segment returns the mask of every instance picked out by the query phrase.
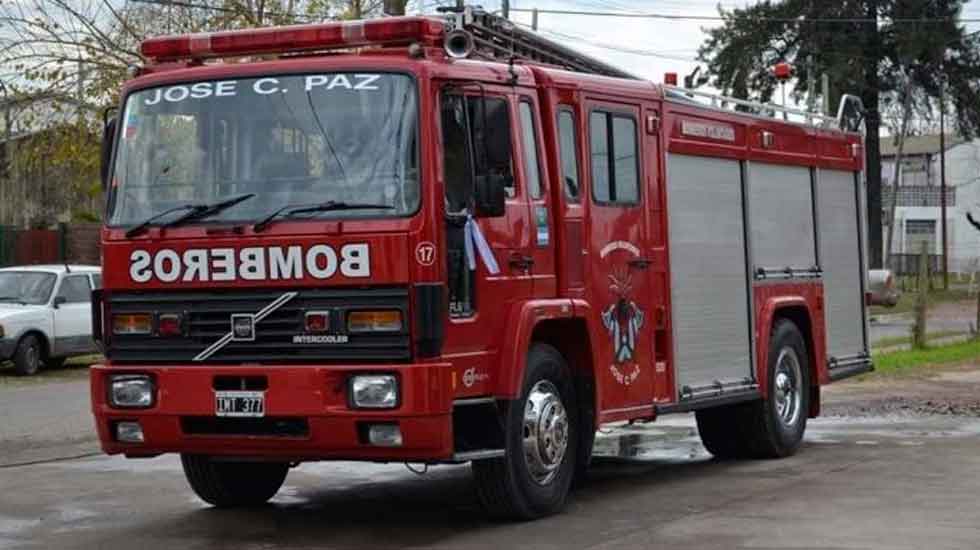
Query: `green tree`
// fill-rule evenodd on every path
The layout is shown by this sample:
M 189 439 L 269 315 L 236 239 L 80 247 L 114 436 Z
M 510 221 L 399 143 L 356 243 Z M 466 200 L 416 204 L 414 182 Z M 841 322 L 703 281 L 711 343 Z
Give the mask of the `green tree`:
M 980 42 L 976 34 L 967 34 L 957 19 L 966 0 L 764 0 L 750 7 L 728 10 L 719 8 L 724 24 L 708 31 L 708 37 L 699 51 L 699 59 L 706 63 L 713 86 L 739 97 L 769 101 L 779 85 L 770 68 L 782 60 L 795 65 L 794 98 L 802 99 L 810 71 L 828 74 L 832 83 L 830 105 L 836 105 L 844 92 L 860 96 L 867 110 L 865 121 L 869 235 L 871 266 L 882 266 L 882 215 L 880 153 L 881 106 L 886 98 L 895 99 L 908 85 L 927 98 L 937 98 L 945 80 L 947 97 L 955 110 L 958 131 L 968 137 L 980 132 Z

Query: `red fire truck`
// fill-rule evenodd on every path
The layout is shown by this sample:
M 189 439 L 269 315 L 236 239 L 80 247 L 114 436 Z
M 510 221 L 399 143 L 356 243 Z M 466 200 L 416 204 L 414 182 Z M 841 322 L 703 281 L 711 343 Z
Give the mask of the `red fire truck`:
M 106 361 L 91 370 L 92 407 L 104 451 L 136 458 L 179 452 L 189 484 L 213 506 L 256 505 L 274 496 L 291 466 L 308 460 L 353 460 L 436 464 L 471 462 L 479 497 L 493 515 L 529 519 L 558 511 L 589 462 L 597 426 L 693 411 L 706 449 L 719 458 L 784 457 L 798 450 L 808 418 L 819 415 L 821 385 L 869 370 L 865 306 L 861 134 L 840 128 L 838 120 L 645 82 L 469 7 L 437 17 L 407 17 L 153 38 L 141 44 L 146 62 L 124 86 L 119 114 L 108 120 L 103 158 L 108 200 L 103 236 L 104 288 L 95 295 L 92 321 Z

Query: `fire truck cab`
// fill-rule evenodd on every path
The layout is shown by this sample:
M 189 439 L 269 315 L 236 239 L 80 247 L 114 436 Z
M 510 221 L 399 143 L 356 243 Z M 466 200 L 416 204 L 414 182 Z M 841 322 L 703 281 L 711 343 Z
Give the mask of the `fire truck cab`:
M 106 362 L 91 369 L 92 407 L 104 451 L 135 458 L 180 452 L 187 480 L 202 499 L 219 507 L 263 503 L 277 492 L 291 466 L 307 460 L 348 460 L 472 464 L 480 499 L 493 515 L 532 519 L 561 510 L 573 480 L 587 468 L 597 426 L 694 410 L 705 447 L 718 458 L 783 457 L 798 450 L 807 420 L 820 412 L 820 385 L 870 370 L 865 313 L 861 136 L 811 113 L 796 122 L 766 116 L 762 107 L 636 79 L 472 9 L 442 17 L 411 17 L 154 38 L 141 45 L 147 61 L 124 86 L 119 114 L 107 124 L 103 171 L 108 200 L 103 240 L 104 289 L 95 292 L 92 322 Z

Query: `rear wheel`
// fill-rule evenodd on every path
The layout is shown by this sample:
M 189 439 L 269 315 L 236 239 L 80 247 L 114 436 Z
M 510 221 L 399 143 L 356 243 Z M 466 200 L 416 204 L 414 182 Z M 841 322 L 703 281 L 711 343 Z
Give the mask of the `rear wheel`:
M 21 375 L 33 375 L 37 373 L 41 366 L 43 357 L 43 348 L 39 339 L 34 335 L 29 335 L 23 337 L 18 344 L 14 354 L 13 360 L 16 372 Z
M 793 455 L 801 445 L 809 409 L 809 364 L 804 339 L 795 324 L 787 319 L 777 320 L 771 332 L 767 375 L 768 399 L 696 411 L 697 424 L 702 441 L 707 450 L 715 456 L 722 459 L 743 458 L 778 458 Z
M 217 507 L 231 507 L 256 506 L 265 503 L 276 494 L 281 487 L 288 472 L 289 465 L 285 463 L 245 462 L 226 462 L 216 461 L 205 455 L 180 455 L 185 476 L 195 493 L 204 501 Z
M 485 509 L 493 516 L 509 519 L 533 519 L 553 514 L 561 510 L 565 504 L 576 469 L 579 429 L 574 389 L 563 357 L 551 346 L 537 344 L 528 352 L 527 367 L 521 397 L 510 404 L 504 414 L 506 453 L 503 458 L 476 461 L 472 464 L 478 495 Z

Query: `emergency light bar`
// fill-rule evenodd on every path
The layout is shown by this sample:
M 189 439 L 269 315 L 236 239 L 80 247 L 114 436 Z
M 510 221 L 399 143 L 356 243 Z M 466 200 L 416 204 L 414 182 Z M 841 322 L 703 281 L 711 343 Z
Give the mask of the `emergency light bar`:
M 375 45 L 402 45 L 418 42 L 428 45 L 437 45 L 445 35 L 445 26 L 442 20 L 423 17 L 392 17 L 374 20 L 301 25 L 150 38 L 141 43 L 141 52 L 144 57 L 157 62 L 185 59 L 197 59 L 345 48 Z

